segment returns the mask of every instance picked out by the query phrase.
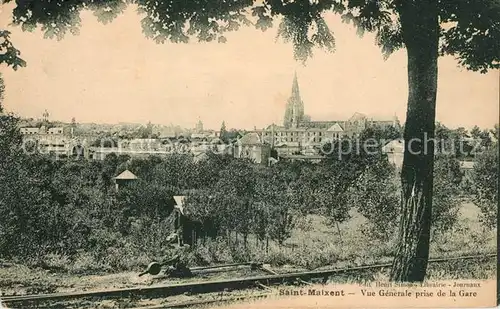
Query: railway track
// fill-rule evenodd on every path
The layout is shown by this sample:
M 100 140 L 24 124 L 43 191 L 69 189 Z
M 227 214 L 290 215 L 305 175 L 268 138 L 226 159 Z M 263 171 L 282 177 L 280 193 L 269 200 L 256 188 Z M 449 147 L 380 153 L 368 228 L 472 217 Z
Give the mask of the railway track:
M 130 309 L 160 309 L 183 308 L 187 308 L 195 306 L 215 304 L 233 302 L 245 300 L 256 299 L 260 299 L 269 297 L 272 293 L 259 293 L 255 295 L 246 295 L 230 297 L 223 297 L 211 299 L 189 301 L 164 304 L 147 306 L 136 307 Z
M 207 271 L 225 267 L 235 267 L 245 265 L 253 267 L 257 266 L 269 275 L 211 281 L 140 287 L 120 289 L 72 293 L 60 293 L 18 296 L 2 297 L 2 303 L 10 308 L 18 308 L 33 307 L 45 302 L 52 302 L 71 301 L 87 299 L 121 299 L 162 298 L 186 294 L 201 294 L 258 288 L 267 288 L 272 285 L 292 283 L 293 284 L 310 284 L 307 280 L 320 279 L 325 283 L 331 276 L 348 273 L 356 273 L 373 270 L 388 268 L 393 265 L 389 263 L 385 264 L 366 265 L 348 268 L 333 269 L 314 271 L 279 274 L 258 264 L 252 263 L 246 263 L 197 268 L 193 268 L 194 271 Z M 464 256 L 447 258 L 430 259 L 428 263 L 439 263 L 455 261 L 476 260 L 486 260 L 497 257 L 496 254 Z M 150 307 L 140 307 L 143 308 L 179 308 L 197 305 L 196 301 L 192 303 L 174 303 Z M 197 301 L 201 304 L 207 302 L 220 302 L 225 300 L 213 300 Z M 266 295 L 259 295 L 258 297 L 263 297 Z M 245 298 L 244 295 L 238 298 Z M 251 295 L 246 297 L 256 297 Z

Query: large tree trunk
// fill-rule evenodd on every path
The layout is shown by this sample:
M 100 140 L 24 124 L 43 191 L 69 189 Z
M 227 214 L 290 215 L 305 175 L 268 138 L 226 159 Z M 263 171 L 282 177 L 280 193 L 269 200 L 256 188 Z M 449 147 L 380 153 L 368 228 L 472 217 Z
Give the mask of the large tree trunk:
M 406 146 L 401 176 L 402 185 L 401 218 L 399 234 L 399 242 L 390 277 L 392 281 L 416 282 L 424 280 L 428 263 L 430 236 L 433 181 L 434 151 L 435 110 L 437 86 L 437 67 L 439 28 L 436 0 L 406 0 L 400 2 L 398 9 L 402 26 L 403 38 L 407 50 L 408 60 L 408 75 L 409 91 L 407 113 L 404 136 Z

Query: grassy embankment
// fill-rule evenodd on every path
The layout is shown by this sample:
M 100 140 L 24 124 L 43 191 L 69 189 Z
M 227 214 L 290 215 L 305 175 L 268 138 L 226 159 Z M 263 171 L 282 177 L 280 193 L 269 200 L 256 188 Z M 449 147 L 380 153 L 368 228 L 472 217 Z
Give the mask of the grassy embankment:
M 317 216 L 308 217 L 306 228 L 298 226 L 282 247 L 270 241 L 268 252 L 251 237 L 245 250 L 242 246 L 227 246 L 226 242 L 208 242 L 197 247 L 194 256 L 195 264 L 210 264 L 229 263 L 244 260 L 252 260 L 267 263 L 280 272 L 295 271 L 325 267 L 343 267 L 390 262 L 394 240 L 384 242 L 371 237 L 369 233 L 363 232 L 366 222 L 361 216 L 355 214 L 351 220 L 340 225 L 340 231 L 325 224 L 325 219 Z M 137 272 L 150 261 L 127 256 L 117 257 L 132 260 L 123 262 L 134 266 L 127 272 L 111 271 L 82 274 L 81 269 L 96 269 L 95 261 L 88 260 L 89 266 L 81 261 L 76 265 L 65 260 L 63 256 L 52 256 L 47 262 L 50 269 L 33 268 L 19 263 L 0 263 L 0 291 L 10 294 L 15 291 L 19 293 L 32 293 L 79 290 L 133 286 L 154 283 L 149 276 L 137 277 Z M 486 230 L 478 219 L 479 210 L 473 204 L 467 203 L 462 206 L 459 219 L 450 231 L 436 236 L 431 242 L 431 257 L 456 256 L 496 252 L 496 230 Z M 496 276 L 496 262 L 492 259 L 488 263 L 472 261 L 466 263 L 458 262 L 430 265 L 428 275 L 429 280 L 467 278 L 484 279 Z M 371 273 L 367 279 L 387 280 L 387 272 Z M 336 282 L 348 282 L 354 278 L 337 277 Z

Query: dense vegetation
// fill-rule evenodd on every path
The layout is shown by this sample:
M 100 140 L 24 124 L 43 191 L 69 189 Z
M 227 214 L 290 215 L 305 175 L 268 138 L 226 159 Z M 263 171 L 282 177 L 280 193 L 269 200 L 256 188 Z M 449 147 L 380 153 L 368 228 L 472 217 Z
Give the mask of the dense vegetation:
M 207 159 L 196 163 L 189 155 L 173 154 L 165 158 L 151 156 L 146 159 L 132 159 L 127 156 L 108 155 L 104 161 L 70 160 L 58 160 L 45 156 L 24 154 L 21 147 L 22 139 L 17 128 L 17 118 L 3 114 L 0 124 L 0 258 L 49 267 L 61 264 L 80 264 L 85 271 L 136 268 L 167 253 L 165 240 L 173 228 L 171 213 L 174 205 L 173 195 L 186 195 L 186 215 L 199 222 L 204 232 L 202 242 L 211 241 L 216 248 L 228 247 L 233 259 L 248 258 L 249 242 L 266 251 L 270 242 L 283 247 L 295 229 L 304 229 L 308 215 L 324 217 L 342 242 L 343 238 L 339 225 L 349 220 L 354 210 L 367 219 L 366 232 L 382 241 L 390 239 L 395 235 L 400 204 L 398 172 L 381 152 L 348 154 L 338 157 L 335 150 L 322 163 L 280 162 L 270 167 L 261 166 L 248 161 L 210 153 Z M 435 167 L 433 227 L 435 233 L 446 231 L 456 219 L 463 190 L 463 175 L 454 154 L 437 155 Z M 498 193 L 497 189 L 498 144 L 493 143 L 488 151 L 478 157 L 477 167 L 471 174 L 467 191 L 482 210 L 486 226 L 491 227 L 497 211 Z M 127 168 L 140 178 L 132 184 L 116 192 L 114 188 L 113 177 Z M 378 130 L 366 130 L 360 139 L 377 136 Z M 209 262 L 201 251 L 196 253 L 199 264 Z M 336 143 L 328 147 L 344 147 L 344 143 Z

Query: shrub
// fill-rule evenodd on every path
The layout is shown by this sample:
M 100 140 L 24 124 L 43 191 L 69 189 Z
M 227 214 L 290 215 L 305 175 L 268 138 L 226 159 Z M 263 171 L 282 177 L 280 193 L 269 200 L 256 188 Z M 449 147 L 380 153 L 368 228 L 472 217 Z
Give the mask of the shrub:
M 499 173 L 499 151 L 498 142 L 494 146 L 487 150 L 482 154 L 478 155 L 478 159 L 474 166 L 472 174 L 472 185 L 473 200 L 476 205 L 478 205 L 482 213 L 482 220 L 486 227 L 493 228 L 496 224 L 498 209 L 498 191 L 499 181 L 498 183 Z
M 434 170 L 433 198 L 432 219 L 432 234 L 447 232 L 456 222 L 458 216 L 462 189 L 461 185 L 462 177 L 463 177 L 458 160 L 452 156 L 448 155 L 439 155 L 435 157 Z
M 368 166 L 355 185 L 350 190 L 350 201 L 362 215 L 369 219 L 369 231 L 377 238 L 385 240 L 389 239 L 396 230 L 399 222 L 400 199 L 401 185 L 395 169 L 382 159 L 381 162 Z M 442 233 L 450 229 L 456 221 L 459 211 L 462 175 L 458 160 L 451 156 L 441 155 L 435 157 L 432 220 L 432 234 Z
M 395 168 L 386 161 L 382 160 L 373 165 L 368 166 L 355 185 L 350 190 L 350 201 L 357 210 L 361 214 L 368 219 L 369 232 L 373 234 L 376 238 L 386 240 L 390 238 L 396 230 L 398 222 L 397 217 L 398 217 L 400 193 L 400 185 L 396 173 Z

